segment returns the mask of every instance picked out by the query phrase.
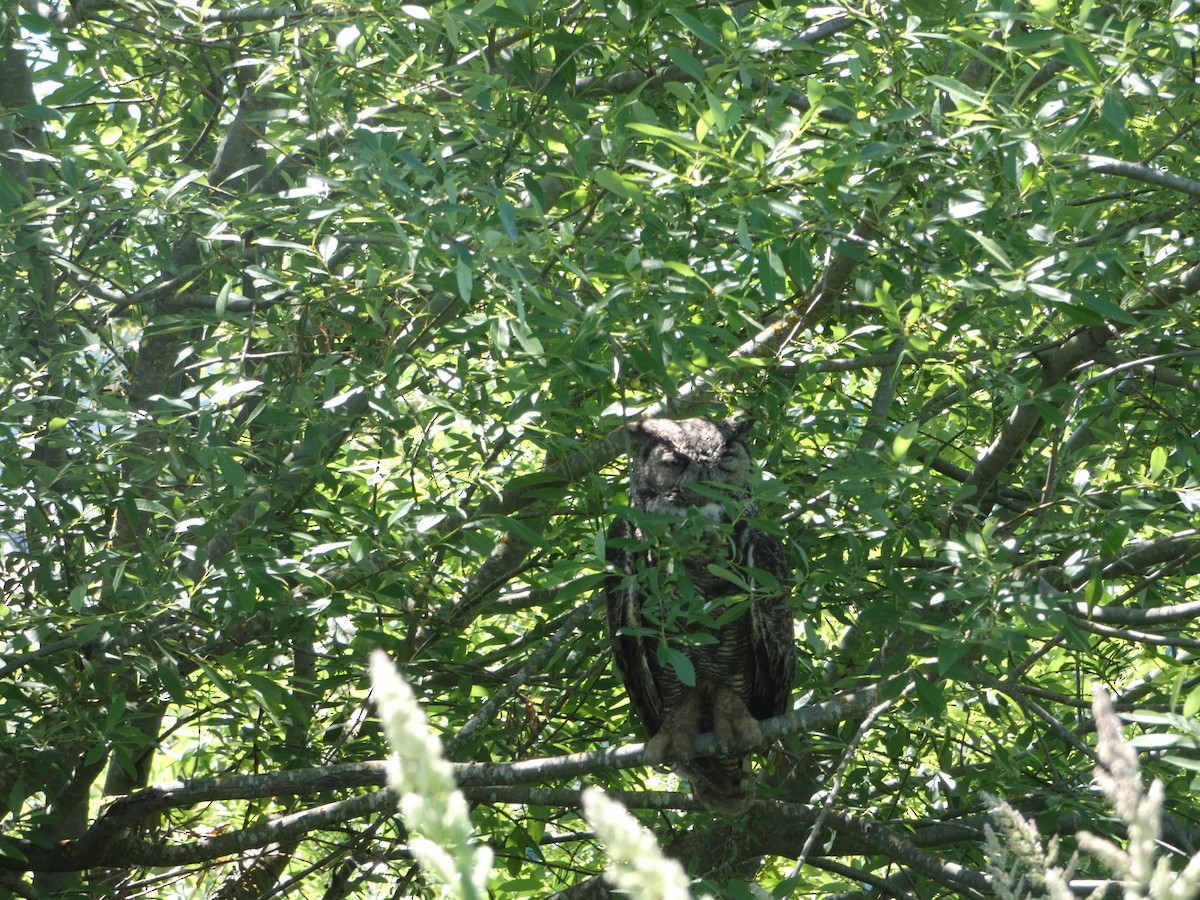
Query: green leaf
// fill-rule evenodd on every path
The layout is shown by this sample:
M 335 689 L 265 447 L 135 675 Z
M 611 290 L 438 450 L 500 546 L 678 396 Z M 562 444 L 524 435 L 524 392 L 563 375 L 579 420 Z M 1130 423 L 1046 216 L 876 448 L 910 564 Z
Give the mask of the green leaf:
M 1096 314 L 1101 321 L 1132 325 L 1137 324 L 1138 319 L 1133 315 L 1109 299 L 1090 293 L 1086 293 L 1081 297 L 1082 306 Z
M 939 75 L 930 75 L 925 77 L 929 83 L 943 91 L 958 103 L 964 103 L 973 107 L 982 107 L 985 103 L 984 96 L 961 82 L 955 79 Z
M 1007 254 L 995 240 L 975 230 L 966 229 L 965 232 L 973 239 L 994 259 L 1002 264 L 1007 270 L 1011 270 L 1013 266 L 1011 261 Z
M 753 579 L 755 588 L 759 591 L 774 592 L 778 590 L 781 586 L 778 578 L 772 573 L 766 570 L 751 566 L 747 566 L 746 571 L 748 576 Z
M 1181 711 L 1183 716 L 1188 719 L 1195 719 L 1200 713 L 1200 687 L 1196 687 L 1189 692 L 1185 700 Z
M 925 713 L 939 719 L 946 714 L 946 699 L 939 685 L 934 683 L 923 677 L 917 677 L 914 682 L 915 691 L 918 704 Z
M 736 586 L 741 590 L 748 593 L 752 592 L 753 588 L 741 577 L 730 570 L 715 563 L 709 563 L 706 568 L 709 573 Z
M 246 489 L 246 474 L 245 470 L 238 460 L 228 451 L 223 449 L 217 449 L 215 458 L 223 480 L 236 492 L 240 493 Z
M 1095 59 L 1085 44 L 1077 38 L 1068 35 L 1063 37 L 1063 47 L 1064 53 L 1070 62 L 1093 82 L 1103 82 L 1103 77 Z
M 691 14 L 679 8 L 670 8 L 668 12 L 697 38 L 714 49 L 719 51 L 723 50 L 723 42 L 717 33 L 710 27 Z
M 510 324 L 511 332 L 525 353 L 533 357 L 541 357 L 545 355 L 544 347 L 525 322 L 518 320 L 513 320 Z
M 510 201 L 502 200 L 498 207 L 498 214 L 505 231 L 510 240 L 516 240 L 520 237 L 516 219 L 516 209 Z
M 226 314 L 229 298 L 235 281 L 229 277 L 222 286 L 215 299 L 214 311 L 218 318 L 223 318 Z
M 30 104 L 25 104 L 16 108 L 17 113 L 19 118 L 34 120 L 41 122 L 52 121 L 61 121 L 64 117 L 59 111 L 50 107 L 32 103 Z
M 472 296 L 474 287 L 474 274 L 469 256 L 465 254 L 461 254 L 457 257 L 455 270 L 458 293 L 463 300 L 469 302 Z
M 591 173 L 594 179 L 602 188 L 627 199 L 635 199 L 641 192 L 635 183 L 610 169 L 600 168 Z
M 444 513 L 437 513 L 423 516 L 416 522 L 416 529 L 418 533 L 424 533 L 432 530 L 442 521 L 447 517 Z
M 897 460 L 902 460 L 906 457 L 907 453 L 918 433 L 918 425 L 914 422 L 904 423 L 893 439 L 892 451 Z
M 88 593 L 86 585 L 78 584 L 71 589 L 68 599 L 68 606 L 74 613 L 81 613 L 84 609 L 86 602 Z
M 691 53 L 683 48 L 670 45 L 667 49 L 668 59 L 697 83 L 702 84 L 706 81 L 707 73 L 702 63 Z M 638 123 L 630 123 L 632 127 Z
M 712 153 L 713 149 L 695 140 L 690 134 L 677 132 L 656 125 L 635 122 L 628 125 L 629 130 L 667 141 L 681 148 L 694 153 Z
M 105 734 L 112 734 L 119 726 L 125 714 L 127 702 L 126 695 L 122 692 L 117 692 L 109 698 L 105 724 L 104 729 Z
M 724 107 L 723 99 L 705 87 L 704 91 L 715 129 L 720 132 L 724 132 L 728 126 L 728 121 Z
M 1100 123 L 1113 138 L 1120 140 L 1126 138 L 1126 128 L 1129 116 L 1123 97 L 1116 90 L 1109 90 L 1105 95 L 1100 118 Z
M 666 647 L 666 654 L 667 661 L 674 671 L 677 678 L 684 684 L 688 686 L 695 686 L 696 682 L 695 670 L 689 658 L 676 648 Z
M 1168 457 L 1167 451 L 1164 447 L 1156 446 L 1151 452 L 1149 470 L 1149 478 L 1156 479 L 1161 475 L 1165 468 L 1167 463 Z
M 950 673 L 966 674 L 967 670 L 960 666 L 958 662 L 962 657 L 967 648 L 961 642 L 945 640 L 938 643 L 937 673 L 940 678 L 944 678 Z

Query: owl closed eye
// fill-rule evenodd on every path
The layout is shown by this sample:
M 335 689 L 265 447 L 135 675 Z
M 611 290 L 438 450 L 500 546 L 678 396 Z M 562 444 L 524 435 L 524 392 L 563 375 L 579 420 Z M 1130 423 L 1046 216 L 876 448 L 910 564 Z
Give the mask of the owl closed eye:
M 680 467 L 686 465 L 689 461 L 688 457 L 674 449 L 664 448 L 659 458 L 660 462 L 670 467 Z

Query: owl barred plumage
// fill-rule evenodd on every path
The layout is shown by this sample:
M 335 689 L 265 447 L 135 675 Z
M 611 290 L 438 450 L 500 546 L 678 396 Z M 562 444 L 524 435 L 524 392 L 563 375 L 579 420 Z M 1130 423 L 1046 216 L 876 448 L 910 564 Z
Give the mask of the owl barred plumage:
M 632 465 L 629 516 L 617 519 L 608 533 L 606 554 L 611 570 L 605 582 L 608 628 L 617 664 L 635 712 L 648 732 L 647 762 L 686 756 L 693 736 L 712 730 L 720 740 L 751 740 L 760 733 L 757 721 L 786 712 L 796 664 L 793 616 L 788 600 L 790 572 L 780 539 L 755 529 L 746 518 L 756 512 L 748 491 L 752 463 L 745 435 L 750 423 L 696 419 L 650 419 L 625 426 L 636 447 Z M 701 804 L 714 811 L 738 815 L 753 801 L 754 785 L 749 756 L 694 758 L 679 766 Z

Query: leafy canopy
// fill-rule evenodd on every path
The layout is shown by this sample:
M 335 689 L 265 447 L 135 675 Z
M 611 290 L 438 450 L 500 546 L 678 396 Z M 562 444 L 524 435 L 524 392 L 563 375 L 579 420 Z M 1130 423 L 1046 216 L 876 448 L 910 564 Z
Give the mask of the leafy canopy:
M 598 894 L 605 861 L 580 813 L 580 789 L 598 784 L 653 827 L 690 874 L 727 896 L 871 890 L 881 896 L 985 896 L 993 890 L 982 845 L 986 790 L 1071 849 L 1079 823 L 1119 840 L 1090 786 L 1094 757 L 1087 685 L 1107 685 L 1163 791 L 1164 834 L 1173 847 L 1195 844 L 1198 451 L 1197 32 L 1192 4 L 1008 2 L 835 5 L 436 0 L 428 3 L 177 4 L 145 0 L 29 1 L 0 9 L 0 644 L 0 885 L 21 896 L 389 896 L 424 890 L 384 780 L 385 742 L 368 704 L 368 654 L 382 649 L 397 663 L 442 742 L 496 861 L 487 890 L 498 897 Z M 738 408 L 755 416 L 759 519 L 783 535 L 794 563 L 803 721 L 760 757 L 760 805 L 744 823 L 704 815 L 670 777 L 638 767 L 628 703 L 610 665 L 599 598 L 606 527 L 624 502 L 619 423 L 644 411 L 723 416 Z M 1106 878 L 1084 859 L 1074 877 Z

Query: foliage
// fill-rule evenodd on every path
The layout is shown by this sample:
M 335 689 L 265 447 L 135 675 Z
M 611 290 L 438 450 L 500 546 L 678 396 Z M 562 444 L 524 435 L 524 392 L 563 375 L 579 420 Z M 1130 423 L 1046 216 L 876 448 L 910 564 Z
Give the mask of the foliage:
M 580 814 L 580 790 L 597 784 L 659 834 L 666 851 L 715 894 L 987 896 L 984 790 L 1004 799 L 1072 854 L 1082 825 L 1113 842 L 1124 838 L 1089 785 L 1095 754 L 1085 686 L 1098 680 L 1136 726 L 1144 771 L 1161 781 L 1164 836 L 1175 847 L 1195 846 L 1200 465 L 1195 398 L 1200 384 L 1197 25 L 1193 3 L 1055 1 L 838 5 L 432 0 L 426 3 L 175 4 L 151 0 L 28 1 L 0 6 L 0 585 L 0 888 L 22 896 L 392 896 L 420 892 L 411 846 L 384 788 L 386 741 L 368 706 L 368 656 L 381 649 L 396 662 L 441 741 L 495 862 L 488 889 L 495 897 L 602 896 L 604 859 Z M 740 408 L 756 417 L 759 519 L 783 536 L 797 567 L 798 704 L 816 725 L 761 752 L 760 802 L 746 822 L 713 819 L 623 745 L 638 739 L 608 654 L 598 599 L 606 526 L 624 504 L 619 423 L 647 411 L 724 416 Z M 1085 854 L 1075 878 L 1106 878 Z
M 388 783 L 399 796 L 399 808 L 408 833 L 408 845 L 425 872 L 443 886 L 444 895 L 459 900 L 471 900 L 485 896 L 492 856 L 489 848 L 471 846 L 472 831 L 465 798 L 455 785 L 453 770 L 444 757 L 440 743 L 431 730 L 410 688 L 385 655 L 378 651 L 372 655 L 372 682 L 380 719 L 391 750 Z
M 611 861 L 605 875 L 613 886 L 625 896 L 647 900 L 690 900 L 689 880 L 677 861 L 664 857 L 652 833 L 641 825 L 618 803 L 606 797 L 603 792 L 595 788 L 590 788 L 582 794 L 582 803 L 586 819 L 603 841 Z
M 1089 832 L 1080 832 L 1080 847 L 1105 861 L 1117 875 L 1125 897 L 1187 900 L 1200 894 L 1200 854 L 1195 854 L 1181 872 L 1173 872 L 1169 858 L 1158 854 L 1158 846 L 1162 833 L 1163 782 L 1155 780 L 1147 790 L 1141 782 L 1136 752 L 1122 739 L 1120 722 L 1103 687 L 1093 688 L 1093 711 L 1098 733 L 1096 779 L 1101 791 L 1125 827 L 1130 839 L 1127 849 Z M 1011 845 L 1015 866 L 1007 867 L 1009 849 L 989 826 L 987 830 L 989 866 L 996 880 L 998 897 L 1049 897 L 1065 900 L 1074 896 L 1070 886 L 1072 864 L 1065 869 L 1055 866 L 1056 846 L 1043 850 L 1035 828 L 1003 800 L 994 800 L 994 811 Z M 1105 896 L 1107 884 L 1095 890 L 1094 896 Z
M 443 885 L 445 895 L 456 898 L 483 896 L 492 856 L 487 848 L 470 847 L 471 829 L 465 797 L 455 786 L 454 775 L 409 686 L 384 654 L 377 652 L 372 657 L 372 682 L 380 717 L 392 755 L 388 783 L 397 794 L 403 820 L 410 833 L 408 843 L 426 874 Z M 605 876 L 625 895 L 629 897 L 690 900 L 689 881 L 678 862 L 664 857 L 652 833 L 601 791 L 591 787 L 581 797 L 585 818 L 605 843 L 611 861 Z

